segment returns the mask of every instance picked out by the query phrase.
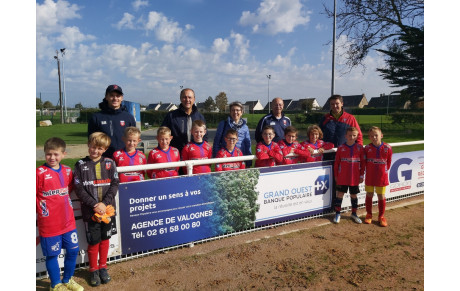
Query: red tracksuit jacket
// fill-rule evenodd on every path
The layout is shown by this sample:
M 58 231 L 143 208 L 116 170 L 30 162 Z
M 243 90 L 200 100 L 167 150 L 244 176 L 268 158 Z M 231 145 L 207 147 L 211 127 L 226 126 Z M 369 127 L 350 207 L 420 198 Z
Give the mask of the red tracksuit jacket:
M 365 147 L 365 162 L 366 160 L 365 168 L 366 172 L 365 177 L 365 185 L 369 186 L 373 186 L 382 187 L 389 185 L 388 172 L 390 168 L 392 159 L 392 150 L 391 146 L 386 143 L 382 142 L 382 144 L 377 147 L 371 143 Z
M 59 170 L 55 170 L 44 164 L 36 169 L 36 210 L 38 223 L 39 235 L 43 237 L 50 237 L 60 235 L 75 229 L 76 225 L 71 200 L 69 195 L 73 187 L 73 177 L 72 168 L 61 164 Z
M 147 162 L 148 164 L 161 163 L 176 162 L 180 161 L 180 157 L 179 150 L 175 148 L 170 146 L 167 151 L 164 151 L 158 147 L 150 151 Z M 147 174 L 150 179 L 169 177 L 178 176 L 178 172 L 179 166 L 174 168 L 168 168 L 151 170 L 147 170 Z
M 239 162 L 231 162 L 216 164 L 215 169 L 217 171 L 227 171 L 234 170 L 245 169 L 245 164 L 244 160 Z M 239 148 L 235 147 L 233 151 L 229 152 L 226 148 L 222 148 L 217 152 L 216 157 L 216 158 L 220 158 L 233 157 L 243 156 L 242 152 Z
M 318 140 L 314 143 L 311 143 L 307 141 L 305 141 L 301 144 L 308 150 L 308 148 L 313 148 L 311 149 L 317 150 L 320 148 L 324 148 L 322 149 L 327 150 L 334 148 L 334 144 L 329 142 L 325 142 L 322 140 Z M 323 154 L 319 153 L 315 153 L 317 154 L 311 154 L 311 160 L 306 162 L 315 161 L 322 161 L 323 159 Z
M 334 173 L 337 185 L 358 186 L 360 181 L 359 181 L 361 177 L 364 177 L 365 164 L 364 149 L 362 145 L 356 143 L 349 147 L 346 143 L 338 147 L 335 159 L 334 168 Z
M 284 165 L 291 164 L 295 164 L 300 162 L 313 161 L 311 158 L 311 155 L 307 148 L 305 147 L 301 144 L 296 141 L 290 144 L 285 140 L 283 138 L 278 144 L 283 154 L 283 160 L 282 164 Z M 297 157 L 287 157 L 285 156 L 292 152 L 290 151 L 294 148 L 294 153 L 298 155 Z
M 256 144 L 256 157 L 257 159 L 255 163 L 255 167 L 269 167 L 282 164 L 283 160 L 283 154 L 280 148 L 277 143 L 272 141 L 270 145 L 266 145 L 263 141 Z
M 121 150 L 114 152 L 113 159 L 118 167 L 127 166 L 139 165 L 143 165 L 147 163 L 146 157 L 143 152 L 137 150 L 132 154 L 127 153 L 125 149 Z M 120 182 L 140 181 L 144 180 L 144 171 L 136 171 L 134 172 L 129 172 L 119 173 Z
M 191 141 L 183 148 L 182 152 L 182 161 L 191 160 L 212 159 L 212 147 L 205 141 L 200 144 Z M 211 167 L 208 163 L 208 165 L 199 165 L 193 167 L 193 174 L 206 173 L 211 172 Z M 187 172 L 186 167 L 183 172 Z

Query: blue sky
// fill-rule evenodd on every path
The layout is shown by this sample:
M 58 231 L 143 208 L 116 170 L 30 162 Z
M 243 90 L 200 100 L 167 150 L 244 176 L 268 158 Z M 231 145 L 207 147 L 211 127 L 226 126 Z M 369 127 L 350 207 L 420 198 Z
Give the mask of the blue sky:
M 63 60 L 65 87 L 67 106 L 71 107 L 80 102 L 85 106 L 94 107 L 102 100 L 107 85 L 115 83 L 123 88 L 126 100 L 138 102 L 144 105 L 159 102 L 179 103 L 180 86 L 194 88 L 198 102 L 202 102 L 209 96 L 215 97 L 221 91 L 226 91 L 229 101 L 260 100 L 264 106 L 268 98 L 268 75 L 270 75 L 270 98 L 279 97 L 286 99 L 316 98 L 322 106 L 331 92 L 331 56 L 332 20 L 326 17 L 322 4 L 332 6 L 334 1 L 292 0 L 246 0 L 224 1 L 198 0 L 170 0 L 166 1 L 138 0 L 133 1 L 103 0 L 95 1 L 48 0 L 36 2 L 36 95 L 57 104 L 58 98 L 58 77 L 55 57 L 57 49 L 66 48 L 65 56 L 58 55 Z M 383 58 L 372 52 L 365 61 L 367 69 L 358 68 L 347 74 L 341 74 L 348 69 L 343 66 L 339 50 L 337 57 L 335 92 L 344 95 L 365 93 L 369 99 L 383 93 L 389 94 L 392 90 L 374 69 L 383 65 Z M 347 43 L 347 36 L 343 36 L 336 42 Z

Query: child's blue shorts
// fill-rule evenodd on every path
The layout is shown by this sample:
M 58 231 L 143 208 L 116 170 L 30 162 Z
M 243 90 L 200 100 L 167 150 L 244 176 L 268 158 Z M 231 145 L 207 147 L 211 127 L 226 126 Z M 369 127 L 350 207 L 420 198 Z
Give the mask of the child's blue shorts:
M 50 237 L 40 237 L 40 241 L 42 250 L 44 256 L 58 256 L 61 252 L 61 248 L 67 249 L 71 249 L 78 248 L 78 238 L 76 229 L 68 232 L 61 235 Z

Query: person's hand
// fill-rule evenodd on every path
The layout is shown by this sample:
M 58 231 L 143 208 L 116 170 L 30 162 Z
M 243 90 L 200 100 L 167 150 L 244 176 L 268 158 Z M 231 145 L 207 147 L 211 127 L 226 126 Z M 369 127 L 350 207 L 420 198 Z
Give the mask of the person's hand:
M 321 155 L 324 151 L 324 148 L 322 147 L 318 149 L 318 151 Z
M 308 147 L 308 149 L 311 155 L 312 154 L 314 153 L 314 149 L 310 147 Z
M 108 205 L 106 208 L 106 214 L 109 218 L 110 217 L 115 215 L 115 210 L 113 206 L 112 205 Z
M 97 203 L 93 209 L 95 213 L 97 213 L 101 215 L 105 214 L 106 212 L 106 205 L 104 203 L 100 202 L 98 203 Z

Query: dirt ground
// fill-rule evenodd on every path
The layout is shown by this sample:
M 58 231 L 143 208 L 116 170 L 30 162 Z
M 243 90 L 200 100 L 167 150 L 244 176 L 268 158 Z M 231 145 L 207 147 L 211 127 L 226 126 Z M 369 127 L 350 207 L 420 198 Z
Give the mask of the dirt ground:
M 400 201 L 388 203 L 386 214 L 389 226 L 385 228 L 379 226 L 375 220 L 371 225 L 357 225 L 349 218 L 350 212 L 344 213 L 339 225 L 332 224 L 332 215 L 227 238 L 169 251 L 119 263 L 110 264 L 108 268 L 113 280 L 109 284 L 93 288 L 88 285 L 88 269 L 77 270 L 74 277 L 86 290 L 245 290 L 384 290 L 396 289 L 424 290 L 424 195 Z M 37 290 L 49 290 L 49 279 L 36 280 Z M 365 215 L 365 210 L 360 208 L 358 215 Z M 374 206 L 374 219 L 378 209 Z

